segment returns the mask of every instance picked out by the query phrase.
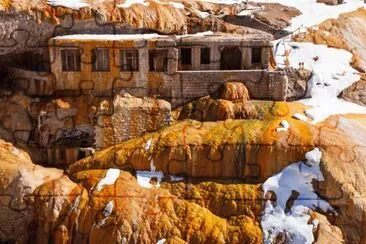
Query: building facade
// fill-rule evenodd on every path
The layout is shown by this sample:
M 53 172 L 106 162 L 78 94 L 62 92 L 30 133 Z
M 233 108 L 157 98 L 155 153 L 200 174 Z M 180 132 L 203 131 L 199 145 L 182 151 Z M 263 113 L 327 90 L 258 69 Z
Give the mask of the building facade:
M 215 33 L 181 36 L 162 36 L 153 34 L 139 35 L 73 35 L 56 37 L 49 40 L 49 49 L 51 74 L 33 75 L 25 77 L 29 93 L 36 95 L 76 95 L 85 90 L 91 91 L 93 95 L 110 97 L 122 90 L 136 96 L 158 96 L 171 102 L 173 107 L 196 98 L 210 94 L 219 88 L 221 84 L 230 81 L 236 81 L 243 82 L 247 87 L 252 98 L 259 99 L 284 100 L 286 96 L 287 81 L 286 76 L 282 71 L 276 71 L 273 66 L 272 46 L 269 40 L 255 40 L 249 36 Z M 12 75 L 22 80 L 22 70 L 13 70 Z

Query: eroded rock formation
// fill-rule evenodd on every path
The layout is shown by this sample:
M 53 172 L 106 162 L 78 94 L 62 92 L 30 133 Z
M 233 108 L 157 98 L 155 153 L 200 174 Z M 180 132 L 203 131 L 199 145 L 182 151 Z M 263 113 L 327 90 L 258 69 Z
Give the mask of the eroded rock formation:
M 33 194 L 37 187 L 58 178 L 63 174 L 62 170 L 46 168 L 33 164 L 28 154 L 22 150 L 15 147 L 11 144 L 0 139 L 0 180 L 1 184 L 0 191 L 0 219 L 2 223 L 1 225 L 0 240 L 16 241 L 23 243 L 27 242 L 33 233 L 31 229 L 34 221 L 34 199 Z

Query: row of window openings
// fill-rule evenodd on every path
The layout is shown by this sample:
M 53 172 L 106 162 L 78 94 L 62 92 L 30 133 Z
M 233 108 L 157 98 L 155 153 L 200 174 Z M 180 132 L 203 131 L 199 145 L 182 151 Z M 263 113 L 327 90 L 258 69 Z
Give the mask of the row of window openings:
M 66 50 L 61 50 L 62 70 L 66 72 L 70 72 L 81 71 L 81 51 L 77 49 L 64 49 Z M 93 62 L 92 71 L 97 72 L 106 72 L 110 71 L 110 58 L 109 49 L 94 49 L 92 53 L 92 58 Z M 139 63 L 138 50 L 121 50 L 120 54 L 121 60 L 121 71 L 139 71 Z
M 81 52 L 77 49 L 66 49 L 61 51 L 62 61 L 62 69 L 67 72 L 76 71 L 81 71 Z M 149 52 L 149 71 L 156 72 L 167 72 L 168 63 L 167 50 L 154 50 Z M 94 49 L 92 53 L 92 58 L 93 62 L 92 71 L 97 72 L 106 72 L 110 71 L 110 66 L 109 49 Z M 139 71 L 139 55 L 138 50 L 121 50 L 120 53 L 121 61 L 121 71 Z M 181 65 L 192 65 L 192 48 L 181 48 Z M 210 56 L 211 48 L 200 48 L 200 64 L 211 64 Z M 252 63 L 260 63 L 261 59 L 261 48 L 252 48 Z
M 181 48 L 181 64 L 184 65 L 192 65 L 192 49 L 190 48 Z M 200 51 L 200 64 L 210 64 L 211 62 L 210 58 L 211 56 L 211 49 L 209 48 L 201 48 Z M 263 49 L 259 47 L 257 48 L 252 48 L 251 63 L 254 64 L 261 63 L 262 50 Z M 241 55 L 241 51 L 239 51 L 240 57 Z M 240 49 L 236 48 L 234 48 L 238 50 Z M 228 48 L 231 49 L 233 48 Z
M 80 50 L 74 49 L 66 49 L 61 51 L 62 61 L 62 70 L 66 72 L 72 72 L 81 71 L 81 54 Z M 156 72 L 166 72 L 168 68 L 168 54 L 166 50 L 154 50 L 149 52 L 149 71 Z M 93 62 L 92 71 L 95 72 L 106 72 L 110 71 L 110 64 L 109 49 L 94 49 L 92 53 L 92 58 Z M 138 50 L 121 50 L 120 55 L 121 71 L 139 71 L 139 55 Z

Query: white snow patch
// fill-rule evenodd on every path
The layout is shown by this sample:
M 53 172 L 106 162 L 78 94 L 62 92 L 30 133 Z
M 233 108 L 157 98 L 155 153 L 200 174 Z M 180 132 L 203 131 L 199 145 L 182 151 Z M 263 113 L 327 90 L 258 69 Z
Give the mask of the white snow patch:
M 248 2 L 245 0 L 200 0 L 198 1 L 205 2 L 220 4 L 224 4 L 228 5 L 237 4 Z
M 100 181 L 96 187 L 96 191 L 100 191 L 105 185 L 113 185 L 116 181 L 118 178 L 120 174 L 120 170 L 119 169 L 115 169 L 111 168 L 112 169 L 108 169 L 107 173 L 106 171 L 106 176 Z
M 55 6 L 60 6 L 69 8 L 77 10 L 81 8 L 87 7 L 90 5 L 85 2 L 86 1 L 80 0 L 49 0 L 46 2 L 50 5 Z
M 298 113 L 294 113 L 292 117 L 298 120 L 303 121 L 307 121 L 308 119 L 305 115 Z
M 150 170 L 151 172 L 155 172 L 156 170 L 156 165 L 155 167 L 154 162 L 152 158 L 150 158 Z
M 203 37 L 208 35 L 212 35 L 215 33 L 211 31 L 206 31 L 204 32 L 200 32 L 193 34 L 179 35 L 175 36 L 178 38 L 187 37 L 201 37 L 199 36 Z
M 290 239 L 290 243 L 310 243 L 314 242 L 313 229 L 317 222 L 308 225 L 309 215 L 309 211 L 319 208 L 325 211 L 333 211 L 333 208 L 325 201 L 319 198 L 313 189 L 312 180 L 325 181 L 319 166 L 321 155 L 320 149 L 316 148 L 305 155 L 307 162 L 298 162 L 287 167 L 277 174 L 267 179 L 262 186 L 264 193 L 272 191 L 276 194 L 276 204 L 272 205 L 270 200 L 267 201 L 262 217 L 261 224 L 263 230 L 265 243 L 272 243 L 272 239 L 279 233 L 285 233 Z M 298 192 L 299 194 L 289 212 L 285 213 L 286 203 L 292 194 L 292 190 Z
M 283 120 L 280 122 L 280 126 L 282 127 L 275 129 L 278 131 L 276 132 L 283 131 L 288 131 L 288 130 L 290 127 L 289 123 L 287 122 L 289 121 Z
M 160 186 L 160 182 L 161 182 L 164 176 L 164 173 L 161 171 L 153 172 L 155 171 L 136 171 L 136 176 L 138 184 L 143 187 L 146 188 L 150 189 L 154 187 L 158 188 Z M 172 175 L 170 175 L 170 178 L 171 182 L 181 181 L 184 180 L 184 177 L 180 177 Z M 157 178 L 157 183 L 156 185 L 152 185 L 150 182 L 153 177 Z
M 105 224 L 105 222 L 109 217 L 112 213 L 114 206 L 114 202 L 113 200 L 109 202 L 108 202 L 105 208 L 103 213 L 105 218 L 104 217 L 98 225 L 98 227 L 99 227 Z
M 42 125 L 41 121 L 43 116 L 47 114 L 45 111 L 41 110 L 38 116 L 38 129 L 39 131 Z
M 117 7 L 120 8 L 128 8 L 132 6 L 134 4 L 141 4 L 145 6 L 149 6 L 149 3 L 147 2 L 144 1 L 146 0 L 127 0 L 122 4 L 118 4 Z
M 80 204 L 81 197 L 79 194 L 75 199 L 74 203 L 73 203 L 71 208 L 70 211 L 75 211 L 73 212 L 81 211 L 76 208 L 78 208 Z
M 182 3 L 174 2 L 169 2 L 169 4 L 170 4 L 174 7 L 178 9 L 184 9 L 185 7 Z
M 144 40 L 156 38 L 165 38 L 169 36 L 166 36 L 153 33 L 151 34 L 119 34 L 115 35 L 109 34 L 105 34 L 101 35 L 97 34 L 83 34 L 67 35 L 54 37 L 53 39 L 62 40 L 91 40 L 95 41 L 102 40 L 121 41 L 126 40 Z
M 150 139 L 146 142 L 145 147 L 145 151 L 148 151 L 150 148 L 152 143 L 152 139 Z
M 289 53 L 288 58 L 291 67 L 300 68 L 300 63 L 304 63 L 304 68 L 312 71 L 313 75 L 308 85 L 310 92 L 311 98 L 299 100 L 300 102 L 308 106 L 313 106 L 304 113 L 312 119 L 314 124 L 323 121 L 328 117 L 335 114 L 358 113 L 366 114 L 366 108 L 356 104 L 339 99 L 338 96 L 342 91 L 360 79 L 357 71 L 351 67 L 350 63 L 352 59 L 352 54 L 344 50 L 326 47 L 326 45 L 316 45 L 311 43 L 283 42 L 278 42 L 275 46 L 277 64 L 281 67 L 285 67 L 285 53 Z
M 152 178 L 156 177 L 157 179 L 157 183 L 156 187 L 159 187 L 161 181 L 164 176 L 164 173 L 160 171 L 156 172 L 150 171 L 136 171 L 136 175 L 138 184 L 143 187 L 149 189 L 154 187 L 150 182 Z
M 119 34 L 115 35 L 109 34 L 105 34 L 101 35 L 97 34 L 80 34 L 70 35 L 58 36 L 51 39 L 58 40 L 80 40 L 101 41 L 107 40 L 114 41 L 135 40 L 143 40 L 165 38 L 172 38 L 171 36 L 163 35 L 153 33 L 151 34 Z M 204 32 L 199 32 L 194 34 L 180 35 L 176 35 L 175 37 L 177 38 L 188 37 L 188 36 L 197 37 L 215 34 L 211 31 L 206 31 Z
M 195 10 L 195 11 L 200 18 L 203 19 L 209 16 L 210 14 L 210 13 L 197 10 Z
M 164 237 L 163 239 L 159 240 L 158 241 L 156 244 L 163 244 L 167 241 L 166 240 Z
M 165 5 L 169 4 L 173 6 L 174 8 L 179 9 L 183 9 L 186 7 L 181 3 L 175 2 L 171 2 L 165 3 L 167 2 L 162 2 L 159 0 L 153 0 L 156 2 L 160 4 Z
M 170 175 L 170 178 L 171 182 L 175 182 L 184 180 L 184 177 L 174 176 L 175 175 Z
M 249 16 L 247 15 L 251 16 L 254 12 L 261 10 L 261 7 L 259 6 L 253 6 L 247 5 L 247 8 L 236 15 L 239 16 Z

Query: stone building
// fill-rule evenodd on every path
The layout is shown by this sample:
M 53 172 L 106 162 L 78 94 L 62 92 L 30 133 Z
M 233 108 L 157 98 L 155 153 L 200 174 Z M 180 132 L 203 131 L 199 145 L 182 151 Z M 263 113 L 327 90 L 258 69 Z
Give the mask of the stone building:
M 49 40 L 50 73 L 29 71 L 18 68 L 9 70 L 14 80 L 22 81 L 24 86 L 28 89 L 28 93 L 39 96 L 44 95 L 78 95 L 84 90 L 90 90 L 94 96 L 110 97 L 122 90 L 139 97 L 156 95 L 171 102 L 174 107 L 193 99 L 207 95 L 215 91 L 224 83 L 228 81 L 237 81 L 245 83 L 252 98 L 258 99 L 282 100 L 286 99 L 287 79 L 284 72 L 275 70 L 270 40 L 259 40 L 250 35 L 240 35 L 216 33 L 203 33 L 194 35 L 176 36 L 163 36 L 154 34 L 136 35 L 72 35 L 55 37 Z

